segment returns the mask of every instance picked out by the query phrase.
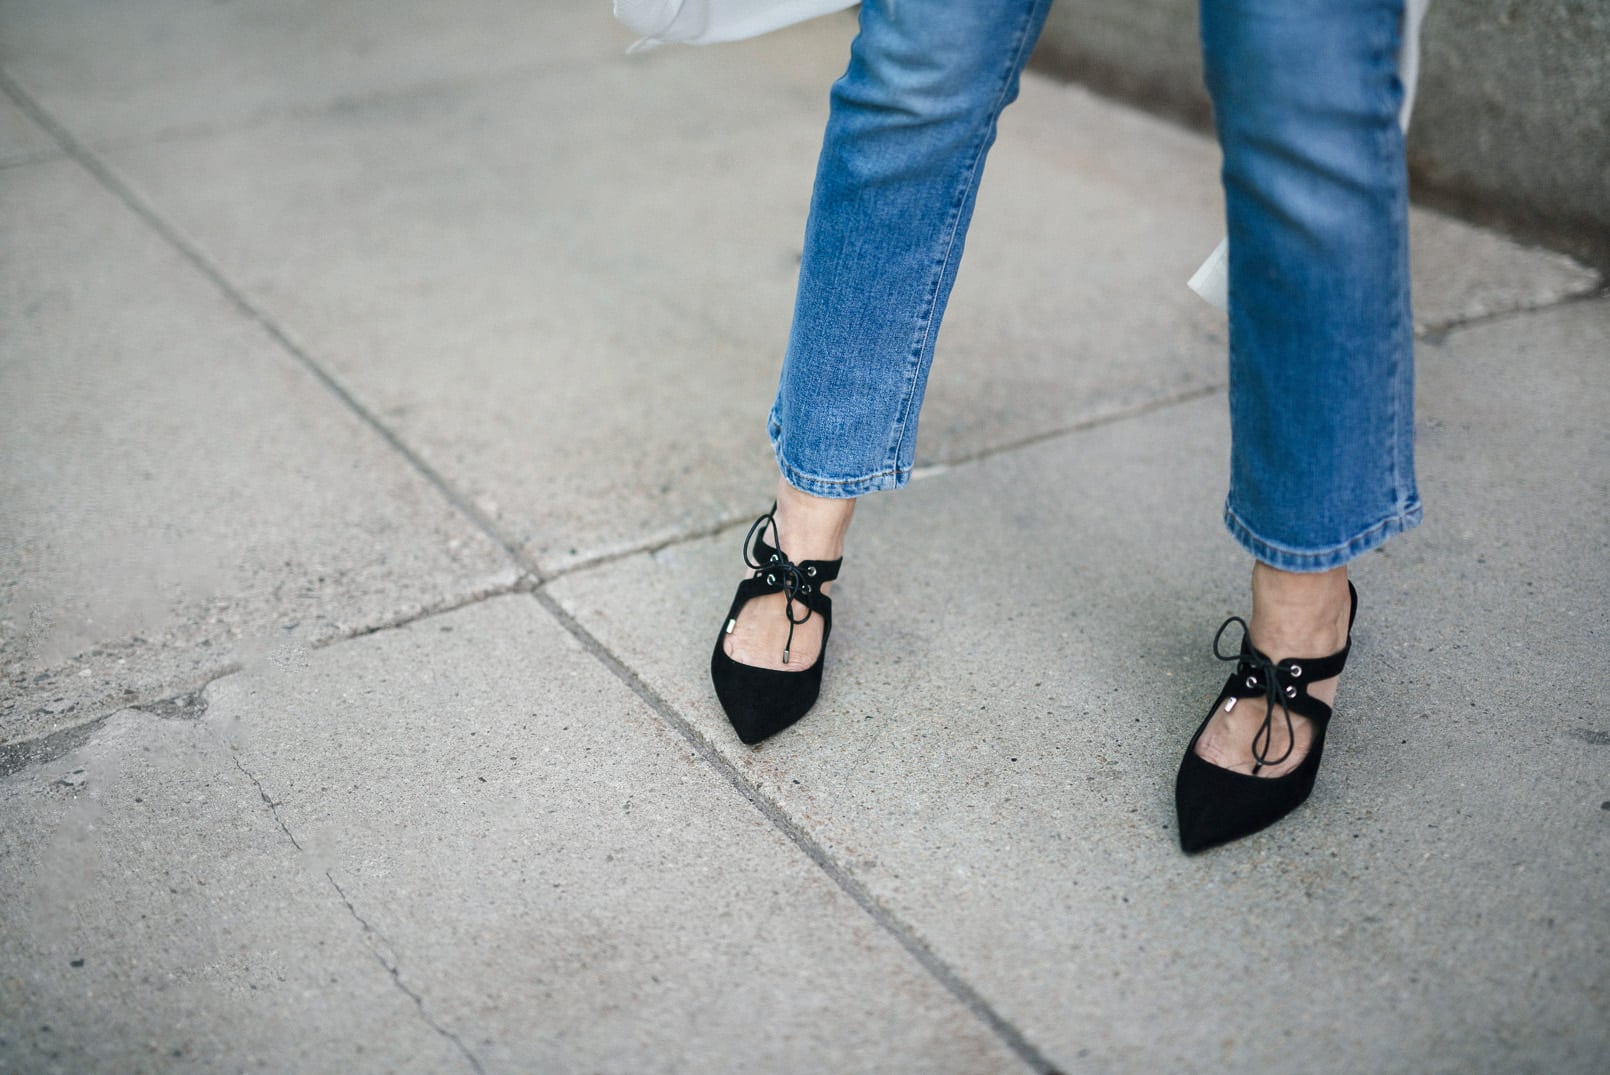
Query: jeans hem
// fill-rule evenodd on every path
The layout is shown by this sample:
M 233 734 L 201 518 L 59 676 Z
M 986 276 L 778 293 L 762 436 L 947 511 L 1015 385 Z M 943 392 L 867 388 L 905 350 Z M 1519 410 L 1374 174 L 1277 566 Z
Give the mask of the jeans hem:
M 789 485 L 800 491 L 813 496 L 830 499 L 851 499 L 871 493 L 895 489 L 906 485 L 910 478 L 911 468 L 885 470 L 866 476 L 849 479 L 832 479 L 806 474 L 785 459 L 780 445 L 774 442 L 773 447 L 780 474 Z
M 1224 523 L 1232 538 L 1257 560 L 1277 569 L 1297 573 L 1317 573 L 1338 567 L 1380 546 L 1393 536 L 1418 526 L 1422 520 L 1422 506 L 1418 499 L 1413 499 L 1401 507 L 1395 514 L 1342 543 L 1321 549 L 1300 549 L 1270 541 L 1259 536 L 1235 512 L 1227 502 L 1224 513 Z
M 785 462 L 779 454 L 778 459 L 779 471 L 784 480 L 795 489 L 813 496 L 829 499 L 853 499 L 867 494 L 900 488 L 909 482 L 910 470 L 887 471 L 861 478 L 845 480 L 826 479 L 805 475 Z

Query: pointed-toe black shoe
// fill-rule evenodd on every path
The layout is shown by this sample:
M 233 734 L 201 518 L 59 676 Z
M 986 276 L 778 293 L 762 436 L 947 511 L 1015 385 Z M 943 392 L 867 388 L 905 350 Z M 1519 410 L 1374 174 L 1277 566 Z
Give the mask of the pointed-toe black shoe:
M 1176 806 L 1182 850 L 1190 855 L 1256 833 L 1284 817 L 1309 797 L 1317 777 L 1332 707 L 1308 695 L 1307 684 L 1340 676 L 1351 648 L 1351 629 L 1359 605 L 1356 591 L 1349 582 L 1351 608 L 1347 642 L 1341 650 L 1325 658 L 1272 660 L 1251 645 L 1247 625 L 1240 617 L 1232 617 L 1222 624 L 1214 640 L 1214 656 L 1238 663 L 1187 748 L 1176 781 Z M 1199 757 L 1195 747 L 1215 714 L 1251 699 L 1262 699 L 1267 707 L 1264 722 L 1253 738 L 1254 770 L 1285 762 L 1294 746 L 1292 717 L 1303 716 L 1312 723 L 1313 737 L 1307 753 L 1295 769 L 1279 777 L 1268 778 L 1225 770 Z M 1268 757 L 1276 712 L 1283 713 L 1286 724 L 1287 754 Z M 1230 624 L 1240 624 L 1244 636 L 1239 653 L 1220 653 L 1219 643 Z
M 740 583 L 715 645 L 711 660 L 711 678 L 720 703 L 742 742 L 752 745 L 794 724 L 813 706 L 819 695 L 832 621 L 832 600 L 821 592 L 821 584 L 835 580 L 843 560 L 790 562 L 778 548 L 765 540 L 768 530 L 778 543 L 773 507 L 752 526 L 744 542 L 745 562 L 755 573 Z M 754 667 L 737 662 L 725 652 L 725 636 L 734 630 L 743 606 L 757 597 L 780 592 L 786 595 L 785 612 L 791 625 L 782 660 L 788 664 L 794 629 L 814 616 L 822 617 L 822 642 L 815 662 L 800 672 Z

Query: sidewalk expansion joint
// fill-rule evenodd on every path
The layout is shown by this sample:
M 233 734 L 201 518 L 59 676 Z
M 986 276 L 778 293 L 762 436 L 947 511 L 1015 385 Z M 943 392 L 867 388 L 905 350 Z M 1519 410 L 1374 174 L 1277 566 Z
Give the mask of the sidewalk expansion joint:
M 926 462 L 916 468 L 912 481 L 922 480 L 957 467 L 976 463 L 1062 437 L 1075 435 L 1170 408 L 1184 405 L 1224 392 L 1228 386 L 1223 382 L 1215 382 L 1116 409 L 1060 426 L 975 450 Z M 610 565 L 640 555 L 650 555 L 717 536 L 730 529 L 749 524 L 755 518 L 755 512 L 728 517 L 664 538 L 580 559 L 560 569 L 540 574 L 534 565 L 531 570 L 536 589 L 571 575 Z M 509 548 L 511 555 L 524 562 L 524 553 Z
M 1038 1048 L 926 944 L 917 931 L 880 903 L 870 890 L 832 857 L 824 847 L 761 791 L 694 726 L 586 628 L 546 589 L 538 586 L 531 595 L 586 650 L 689 744 L 695 755 L 729 782 L 774 828 L 790 841 L 878 926 L 891 936 L 922 968 L 1038 1075 L 1060 1075 L 1059 1070 Z
M 1104 412 L 1061 426 L 936 460 L 918 469 L 932 474 L 955 467 L 981 462 L 1065 437 L 1072 436 L 1195 402 L 1227 391 L 1227 382 L 1216 381 Z
M 407 627 L 420 622 L 475 606 L 500 597 L 528 593 L 541 584 L 541 579 L 517 561 L 518 575 L 509 583 L 487 587 L 420 606 L 392 617 L 338 633 L 312 643 L 307 649 L 314 651 L 377 634 Z
M 478 1075 L 484 1075 L 485 1069 L 476 1055 L 468 1048 L 460 1037 L 445 1027 L 432 1016 L 426 1006 L 422 995 L 410 987 L 402 978 L 400 964 L 394 954 L 395 948 L 378 930 L 361 915 L 350 898 L 335 879 L 332 871 L 326 870 L 325 877 L 345 906 L 348 912 L 361 928 L 365 943 L 377 961 L 388 973 L 397 989 L 412 1000 L 422 1020 L 439 1035 L 454 1045 Z
M 584 558 L 540 576 L 537 586 L 543 586 L 568 576 L 612 564 L 641 555 L 654 555 L 662 551 L 714 537 L 731 528 L 749 524 L 754 519 L 754 513 L 730 516 L 671 536 Z

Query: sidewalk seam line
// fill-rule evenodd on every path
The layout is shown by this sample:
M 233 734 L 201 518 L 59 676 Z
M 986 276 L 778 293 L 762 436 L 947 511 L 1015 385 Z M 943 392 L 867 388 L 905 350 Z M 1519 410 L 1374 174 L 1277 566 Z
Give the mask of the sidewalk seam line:
M 1012 440 L 924 463 L 916 468 L 913 482 L 954 467 L 965 466 L 1066 436 L 1072 436 L 1176 406 L 1181 406 L 1224 391 L 1227 386 L 1224 382 L 1215 382 L 1116 409 Z M 732 516 L 668 537 L 582 559 L 566 566 L 540 575 L 536 584 L 544 585 L 581 573 L 645 554 L 651 555 L 713 537 L 727 530 L 752 521 L 753 513 Z
M 1060 1075 L 1059 1069 L 952 968 L 933 952 L 912 927 L 881 905 L 868 888 L 842 867 L 818 842 L 766 796 L 696 728 L 573 616 L 544 586 L 532 590 L 532 597 L 586 650 L 688 743 L 697 756 L 728 781 L 778 832 L 791 842 L 876 924 L 888 934 L 957 1001 L 1020 1058 L 1036 1075 Z
M 913 481 L 946 469 L 980 462 L 1066 436 L 1071 436 L 1203 399 L 1227 390 L 1228 382 L 1221 380 L 1125 406 L 1035 433 L 923 463 L 917 467 Z M 1415 333 L 1417 342 L 1435 345 L 1453 333 L 1573 305 L 1610 299 L 1610 283 L 1604 283 L 1592 290 L 1570 294 L 1539 304 L 1421 325 Z M 734 516 L 676 535 L 582 559 L 538 577 L 541 585 L 640 555 L 651 554 L 706 539 L 750 520 L 751 515 Z

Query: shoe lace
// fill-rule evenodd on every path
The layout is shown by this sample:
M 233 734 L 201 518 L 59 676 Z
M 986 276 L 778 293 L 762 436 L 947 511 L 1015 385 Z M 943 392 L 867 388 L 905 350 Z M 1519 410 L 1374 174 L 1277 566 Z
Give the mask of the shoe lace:
M 1250 627 L 1240 616 L 1230 616 L 1218 629 L 1213 642 L 1213 655 L 1221 661 L 1238 662 L 1237 674 L 1245 676 L 1244 683 L 1249 690 L 1263 689 L 1266 700 L 1266 712 L 1262 724 L 1251 742 L 1255 764 L 1252 771 L 1255 776 L 1264 766 L 1281 764 L 1291 757 L 1295 747 L 1295 737 L 1293 716 L 1282 688 L 1276 663 L 1250 644 Z M 1277 701 L 1283 714 L 1287 737 L 1285 751 L 1277 758 L 1269 757 Z M 1238 651 L 1228 654 L 1221 652 L 1220 642 L 1225 632 L 1233 623 L 1242 629 L 1242 644 Z
M 744 542 L 744 556 L 746 565 L 753 569 L 757 579 L 764 578 L 767 584 L 780 590 L 785 596 L 785 614 L 790 625 L 782 657 L 783 664 L 789 663 L 794 629 L 811 619 L 814 610 L 803 598 L 797 604 L 804 609 L 804 616 L 795 617 L 796 595 L 810 592 L 806 573 L 782 553 L 773 508 L 753 523 Z M 768 528 L 772 538 L 768 543 L 775 551 L 767 562 L 759 562 L 752 554 L 757 533 L 764 541 Z

